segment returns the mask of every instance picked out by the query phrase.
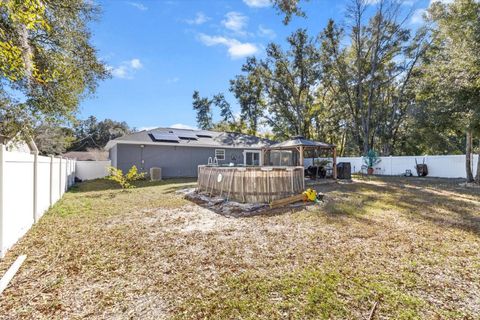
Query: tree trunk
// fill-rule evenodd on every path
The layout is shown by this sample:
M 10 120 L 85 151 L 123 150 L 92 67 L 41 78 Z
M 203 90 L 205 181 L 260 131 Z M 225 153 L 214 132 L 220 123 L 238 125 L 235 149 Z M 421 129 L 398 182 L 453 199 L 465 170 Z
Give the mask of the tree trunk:
M 480 148 L 478 152 L 477 167 L 475 181 L 478 184 L 480 184 Z
M 473 142 L 471 129 L 468 129 L 466 135 L 466 163 L 465 161 L 466 169 L 466 176 L 467 182 L 473 182 L 474 180 L 473 176 L 471 163 L 472 147 Z

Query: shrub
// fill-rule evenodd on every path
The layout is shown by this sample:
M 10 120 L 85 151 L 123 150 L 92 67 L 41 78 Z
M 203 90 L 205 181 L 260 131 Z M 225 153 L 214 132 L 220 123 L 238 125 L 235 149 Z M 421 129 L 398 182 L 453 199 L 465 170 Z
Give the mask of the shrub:
M 131 184 L 131 182 L 142 179 L 145 177 L 145 173 L 138 173 L 138 169 L 134 164 L 126 174 L 123 174 L 122 169 L 118 169 L 114 167 L 110 167 L 108 168 L 109 172 L 109 176 L 107 178 L 110 180 L 117 182 L 122 188 L 123 189 L 130 189 L 135 188 L 135 186 Z
M 376 165 L 381 162 L 381 160 L 377 155 L 377 153 L 373 150 L 369 150 L 367 154 L 363 157 L 363 160 L 365 164 L 368 168 L 372 168 Z

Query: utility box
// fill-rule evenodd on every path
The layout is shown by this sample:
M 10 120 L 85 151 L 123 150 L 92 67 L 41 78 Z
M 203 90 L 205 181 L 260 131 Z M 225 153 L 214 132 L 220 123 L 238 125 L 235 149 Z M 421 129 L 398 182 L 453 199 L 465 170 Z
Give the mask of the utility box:
M 351 163 L 349 162 L 341 162 L 337 164 L 337 178 L 340 179 L 351 179 Z
M 160 167 L 154 167 L 150 168 L 150 180 L 153 181 L 158 181 L 162 180 L 162 171 Z

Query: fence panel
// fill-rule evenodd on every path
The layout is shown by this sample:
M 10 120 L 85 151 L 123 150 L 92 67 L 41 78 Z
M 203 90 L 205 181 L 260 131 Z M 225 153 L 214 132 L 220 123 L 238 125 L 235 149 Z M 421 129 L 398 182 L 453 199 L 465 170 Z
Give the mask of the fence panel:
M 34 200 L 34 188 L 33 184 L 34 178 L 34 155 L 18 152 L 8 152 L 4 151 L 3 174 L 3 186 L 2 190 L 3 194 L 2 241 L 2 253 L 11 246 L 26 233 L 33 223 L 34 218 L 33 214 Z
M 89 180 L 106 177 L 108 174 L 108 168 L 111 164 L 110 159 L 105 161 L 76 161 L 76 175 L 79 179 L 84 180 Z
M 50 179 L 51 159 L 50 157 L 38 156 L 37 159 L 37 208 L 36 215 L 38 220 L 43 214 L 51 205 L 50 200 Z
M 27 153 L 6 151 L 4 145 L 0 144 L 0 258 L 4 256 L 7 250 L 16 243 L 43 214 L 52 205 L 56 202 L 70 185 L 74 183 L 75 169 L 75 160 L 39 156 Z
M 416 175 L 416 163 L 423 163 L 424 160 L 426 165 L 427 163 L 429 173 L 428 175 L 432 177 L 451 178 L 466 178 L 465 161 L 465 155 L 434 155 L 430 156 L 402 156 L 380 157 L 380 162 L 374 166 L 375 174 L 384 175 L 401 175 L 405 174 L 406 170 L 411 170 L 412 174 Z M 344 162 L 350 162 L 351 164 L 352 172 L 360 172 L 362 167 L 364 164 L 362 157 L 337 157 L 337 163 Z M 478 155 L 474 155 L 472 158 L 472 169 L 475 175 L 478 162 Z M 311 165 L 311 159 L 305 159 L 305 166 Z

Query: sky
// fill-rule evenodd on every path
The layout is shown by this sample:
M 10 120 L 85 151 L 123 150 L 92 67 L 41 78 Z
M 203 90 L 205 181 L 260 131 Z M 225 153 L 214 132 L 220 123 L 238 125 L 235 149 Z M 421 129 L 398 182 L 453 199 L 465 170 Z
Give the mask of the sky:
M 97 49 L 99 58 L 109 67 L 112 77 L 100 83 L 95 95 L 84 100 L 80 106 L 79 118 L 84 119 L 93 114 L 99 121 L 108 118 L 119 121 L 125 121 L 132 127 L 143 129 L 158 127 L 196 127 L 196 115 L 192 108 L 192 95 L 194 90 L 199 90 L 201 96 L 212 96 L 223 91 L 235 111 L 239 109 L 233 96 L 229 92 L 229 80 L 241 73 L 241 67 L 247 56 L 263 57 L 266 46 L 272 41 L 284 45 L 286 37 L 298 28 L 306 28 L 311 35 L 317 35 L 326 25 L 329 18 L 345 24 L 345 9 L 349 0 L 330 1 L 324 0 L 311 0 L 301 4 L 308 18 L 293 17 L 292 23 L 286 26 L 282 23 L 282 18 L 267 0 L 151 0 L 147 1 L 97 0 L 102 10 L 99 20 L 91 23 L 92 43 Z M 421 24 L 423 11 L 429 4 L 429 0 L 405 0 L 405 12 L 412 12 L 408 23 L 412 29 Z M 372 7 L 377 0 L 370 0 Z

